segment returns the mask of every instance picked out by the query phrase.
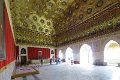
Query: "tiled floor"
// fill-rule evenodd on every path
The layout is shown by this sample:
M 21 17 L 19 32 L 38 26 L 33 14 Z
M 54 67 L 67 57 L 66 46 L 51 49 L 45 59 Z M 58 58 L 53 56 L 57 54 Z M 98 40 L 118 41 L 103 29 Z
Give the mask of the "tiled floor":
M 104 66 L 87 66 L 77 65 L 79 64 L 75 65 L 61 64 L 59 65 L 49 65 L 43 66 L 39 68 L 40 70 L 40 74 L 29 76 L 18 78 L 14 80 L 120 80 L 120 67 Z

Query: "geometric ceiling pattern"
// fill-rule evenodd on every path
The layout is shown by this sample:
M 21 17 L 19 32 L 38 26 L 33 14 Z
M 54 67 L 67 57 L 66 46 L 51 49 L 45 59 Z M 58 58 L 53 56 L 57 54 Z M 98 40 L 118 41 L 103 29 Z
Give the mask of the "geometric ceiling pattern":
M 113 31 L 119 30 L 118 24 L 120 23 L 120 1 L 118 0 L 10 0 L 10 11 L 12 16 L 11 18 L 12 20 L 14 33 L 15 37 L 16 45 L 29 45 L 40 46 L 49 47 L 51 46 L 56 47 L 65 45 L 79 41 L 85 40 L 87 39 L 96 37 L 101 35 L 106 34 L 111 32 L 111 30 L 115 30 Z M 114 29 L 113 27 L 114 25 Z

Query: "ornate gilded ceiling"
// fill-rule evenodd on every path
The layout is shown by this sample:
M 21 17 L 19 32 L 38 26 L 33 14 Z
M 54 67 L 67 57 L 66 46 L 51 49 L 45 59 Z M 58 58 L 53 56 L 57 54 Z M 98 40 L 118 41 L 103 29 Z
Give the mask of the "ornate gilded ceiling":
M 64 45 L 70 43 L 82 40 L 88 39 L 88 35 L 90 39 L 91 38 L 98 36 L 102 33 L 99 32 L 104 29 L 105 31 L 109 30 L 109 29 L 111 25 L 115 25 L 120 22 L 120 1 L 118 0 L 10 0 L 10 9 L 12 16 L 13 27 L 15 36 L 16 44 L 21 45 L 26 45 L 45 46 L 53 46 L 55 47 Z M 105 34 L 109 32 L 109 31 L 105 33 L 103 34 Z

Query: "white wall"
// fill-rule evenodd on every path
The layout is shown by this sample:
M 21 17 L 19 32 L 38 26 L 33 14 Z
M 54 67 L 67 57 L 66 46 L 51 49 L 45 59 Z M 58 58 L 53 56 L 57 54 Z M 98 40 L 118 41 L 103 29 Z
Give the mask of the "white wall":
M 74 61 L 79 61 L 80 60 L 80 56 L 79 52 L 80 54 L 80 49 L 83 44 L 87 44 L 90 45 L 93 52 L 93 62 L 97 59 L 101 59 L 99 60 L 104 61 L 104 48 L 107 43 L 111 40 L 113 40 L 119 43 L 117 44 L 120 44 L 120 43 L 120 31 L 118 32 L 117 32 L 110 34 L 106 35 L 91 39 L 85 41 L 79 42 L 69 45 L 57 48 L 57 54 L 59 54 L 60 49 L 63 54 L 63 58 L 65 59 L 65 54 L 68 47 L 70 47 L 73 51 Z
M 0 80 L 11 80 L 12 73 L 14 68 L 15 68 L 15 61 L 11 63 L 10 62 L 10 66 L 9 63 L 7 68 L 6 66 L 6 69 L 4 71 L 0 72 Z

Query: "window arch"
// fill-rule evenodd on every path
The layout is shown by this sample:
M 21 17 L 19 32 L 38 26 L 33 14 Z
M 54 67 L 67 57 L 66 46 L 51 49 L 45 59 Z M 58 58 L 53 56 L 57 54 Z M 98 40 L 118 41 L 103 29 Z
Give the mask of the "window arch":
M 120 62 L 120 46 L 116 41 L 112 40 L 111 40 L 105 45 L 104 52 L 104 61 L 107 62 L 109 63 L 107 64 L 116 64 Z
M 60 49 L 58 57 L 62 60 L 63 58 L 63 54 L 61 50 Z
M 70 64 L 71 64 L 71 61 L 73 61 L 73 52 L 71 48 L 69 46 L 66 51 L 66 62 Z
M 87 44 L 83 44 L 80 49 L 80 64 L 86 64 L 91 63 L 92 65 L 93 62 L 92 51 L 91 47 Z

